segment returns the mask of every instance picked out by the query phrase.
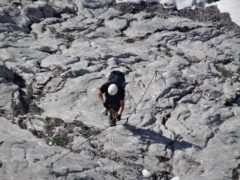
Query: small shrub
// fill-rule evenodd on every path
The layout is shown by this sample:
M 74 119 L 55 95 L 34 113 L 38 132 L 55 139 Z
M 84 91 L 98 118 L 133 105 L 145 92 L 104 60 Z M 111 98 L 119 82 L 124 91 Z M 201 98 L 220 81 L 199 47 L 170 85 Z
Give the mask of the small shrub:
M 61 144 L 62 139 L 60 134 L 56 134 L 52 139 L 52 141 L 51 139 L 52 144 L 59 145 Z

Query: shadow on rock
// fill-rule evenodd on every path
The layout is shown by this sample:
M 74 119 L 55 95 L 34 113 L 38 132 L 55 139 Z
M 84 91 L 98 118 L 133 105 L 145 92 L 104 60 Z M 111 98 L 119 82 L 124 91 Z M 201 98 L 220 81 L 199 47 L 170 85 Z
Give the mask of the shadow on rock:
M 151 141 L 151 143 L 166 144 L 165 149 L 170 148 L 171 148 L 175 150 L 177 149 L 181 150 L 193 147 L 197 147 L 200 148 L 198 146 L 183 140 L 182 141 L 178 141 L 173 139 L 168 138 L 162 135 L 151 130 L 147 129 L 136 128 L 135 126 L 128 124 L 123 125 L 136 136 L 139 136 L 141 141 L 144 143 L 142 144 L 149 144 Z

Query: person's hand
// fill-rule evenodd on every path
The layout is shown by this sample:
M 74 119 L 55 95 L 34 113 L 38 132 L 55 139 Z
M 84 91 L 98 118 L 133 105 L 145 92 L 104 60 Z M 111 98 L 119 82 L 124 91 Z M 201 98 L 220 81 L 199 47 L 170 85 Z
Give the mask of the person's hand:
M 121 114 L 118 114 L 117 116 L 117 120 L 120 121 L 121 119 Z
M 110 108 L 109 104 L 105 102 L 104 101 L 103 106 L 108 110 Z

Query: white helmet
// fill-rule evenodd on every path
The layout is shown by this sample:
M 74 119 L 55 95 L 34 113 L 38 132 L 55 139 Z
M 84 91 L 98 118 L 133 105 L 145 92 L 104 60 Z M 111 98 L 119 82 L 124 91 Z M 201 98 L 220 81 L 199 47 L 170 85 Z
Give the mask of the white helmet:
M 108 91 L 109 95 L 113 96 L 117 94 L 118 88 L 116 84 L 112 84 L 108 87 Z

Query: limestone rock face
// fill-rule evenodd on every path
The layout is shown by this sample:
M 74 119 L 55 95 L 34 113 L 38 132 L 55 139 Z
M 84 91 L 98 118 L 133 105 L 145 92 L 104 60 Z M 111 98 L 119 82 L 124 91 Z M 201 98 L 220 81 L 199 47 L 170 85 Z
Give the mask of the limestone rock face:
M 147 169 L 150 175 L 149 179 L 169 180 L 175 177 L 186 180 L 238 180 L 240 176 L 240 129 L 240 39 L 239 32 L 229 31 L 214 22 L 204 22 L 191 17 L 185 18 L 176 15 L 177 13 L 171 10 L 162 11 L 160 5 L 129 5 L 123 10 L 126 5 L 116 5 L 114 1 L 77 0 L 69 1 L 52 0 L 48 1 L 10 1 L 2 0 L 0 4 L 0 146 L 0 179 L 8 180 L 15 179 L 23 180 L 64 179 L 143 179 L 142 170 Z M 112 70 L 121 70 L 126 76 L 125 109 L 121 119 L 114 128 L 109 126 L 108 117 L 103 115 L 104 109 L 98 100 L 96 94 L 97 90 L 106 80 Z

